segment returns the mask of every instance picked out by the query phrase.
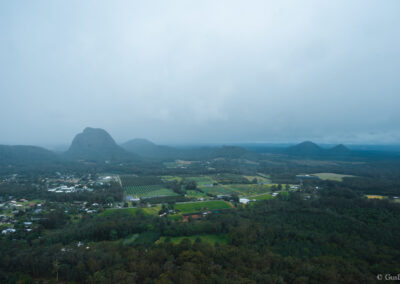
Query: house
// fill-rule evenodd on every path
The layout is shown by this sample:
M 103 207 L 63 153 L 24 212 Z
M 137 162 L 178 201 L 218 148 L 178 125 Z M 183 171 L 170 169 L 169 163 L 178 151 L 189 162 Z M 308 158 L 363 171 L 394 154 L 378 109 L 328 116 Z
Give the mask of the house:
M 16 230 L 12 228 L 10 228 L 2 230 L 2 234 L 15 233 L 16 231 Z
M 128 201 L 137 202 L 141 200 L 138 198 L 136 198 L 132 195 L 128 195 L 127 197 L 126 195 L 126 199 L 125 197 L 126 201 Z
M 251 201 L 249 199 L 245 198 L 240 198 L 239 201 L 241 204 L 247 204 Z

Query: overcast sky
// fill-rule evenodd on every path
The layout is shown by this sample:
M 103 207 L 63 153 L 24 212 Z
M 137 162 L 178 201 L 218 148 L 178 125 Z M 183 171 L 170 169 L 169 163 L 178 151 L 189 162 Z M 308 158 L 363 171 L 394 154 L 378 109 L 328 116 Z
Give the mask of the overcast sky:
M 119 142 L 139 137 L 145 137 L 158 143 L 251 142 L 292 142 L 306 140 L 322 142 L 365 143 L 400 143 L 400 0 L 268 1 L 200 0 L 164 1 L 14 1 L 0 0 L 0 143 L 45 145 L 70 143 L 74 135 L 87 126 L 104 128 Z

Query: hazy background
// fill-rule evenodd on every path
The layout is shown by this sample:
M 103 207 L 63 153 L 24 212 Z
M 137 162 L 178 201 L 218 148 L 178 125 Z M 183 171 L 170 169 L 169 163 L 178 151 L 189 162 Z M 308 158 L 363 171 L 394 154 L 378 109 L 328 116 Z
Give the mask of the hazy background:
M 354 1 L 281 1 L 187 1 L 12 1 L 0 0 L 0 144 L 68 145 L 76 133 L 88 126 L 105 128 L 119 142 L 138 137 L 145 137 L 159 143 L 177 143 L 284 142 L 310 140 L 327 143 L 399 143 L 400 136 L 400 0 Z

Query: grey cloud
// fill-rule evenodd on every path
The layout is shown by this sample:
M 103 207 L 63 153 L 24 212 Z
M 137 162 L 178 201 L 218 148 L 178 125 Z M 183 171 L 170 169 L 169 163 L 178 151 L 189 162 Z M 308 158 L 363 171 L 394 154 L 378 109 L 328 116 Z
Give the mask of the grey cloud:
M 296 141 L 308 138 L 323 142 L 361 143 L 366 142 L 397 143 L 400 137 L 399 112 L 400 37 L 396 35 L 400 27 L 400 1 L 221 1 L 64 1 L 1 1 L 0 6 L 0 94 L 2 109 L 0 116 L 0 143 L 25 144 L 58 144 L 69 143 L 74 135 L 87 126 L 106 128 L 119 142 L 138 137 L 146 137 L 160 143 L 266 141 Z

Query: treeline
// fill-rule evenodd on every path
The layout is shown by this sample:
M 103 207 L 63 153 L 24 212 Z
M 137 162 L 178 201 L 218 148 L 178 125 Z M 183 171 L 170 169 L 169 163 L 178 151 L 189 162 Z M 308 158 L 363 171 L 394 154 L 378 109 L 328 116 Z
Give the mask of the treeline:
M 18 280 L 54 279 L 58 276 L 61 281 L 75 281 L 81 283 L 298 283 L 375 283 L 377 274 L 390 273 L 394 275 L 400 273 L 398 263 L 400 256 L 400 206 L 396 203 L 383 200 L 368 200 L 341 183 L 326 183 L 323 189 L 306 201 L 303 193 L 293 193 L 287 199 L 281 198 L 254 203 L 246 207 L 210 215 L 202 220 L 185 223 L 163 218 L 149 216 L 140 211 L 134 214 L 129 211 L 118 210 L 108 211 L 96 216 L 86 216 L 78 222 L 70 222 L 62 227 L 48 232 L 37 239 L 29 242 L 3 237 L 0 243 L 0 283 L 14 283 Z M 202 243 L 199 238 L 194 244 L 187 239 L 176 245 L 170 243 L 158 244 L 153 242 L 161 236 L 190 236 L 200 234 L 225 235 L 229 245 Z M 79 248 L 77 242 L 83 242 Z

